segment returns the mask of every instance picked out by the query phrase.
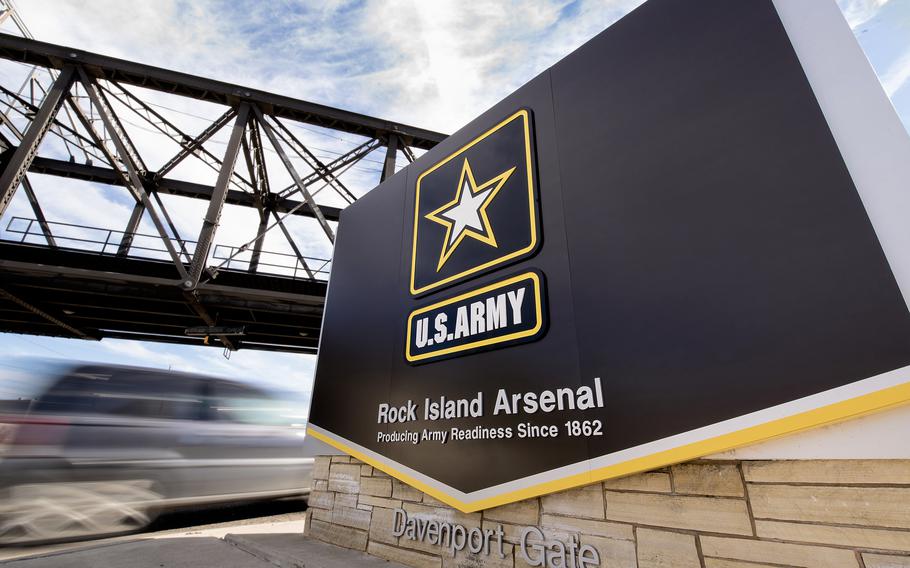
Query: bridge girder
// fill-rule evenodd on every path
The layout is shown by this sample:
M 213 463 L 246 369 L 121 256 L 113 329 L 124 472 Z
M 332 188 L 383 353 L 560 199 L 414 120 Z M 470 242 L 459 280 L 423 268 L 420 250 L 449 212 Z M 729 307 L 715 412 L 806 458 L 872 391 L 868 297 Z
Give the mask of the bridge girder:
M 0 331 L 98 339 L 106 337 L 198 344 L 200 339 L 175 333 L 182 327 L 244 328 L 244 337 L 215 336 L 208 345 L 303 352 L 314 351 L 329 261 L 306 256 L 307 247 L 285 223 L 290 218 L 312 218 L 332 245 L 342 209 L 357 198 L 341 176 L 370 155 L 383 149 L 376 184 L 394 174 L 398 151 L 410 162 L 416 159 L 415 150 L 427 150 L 444 139 L 445 135 L 416 127 L 246 87 L 7 34 L 0 34 L 0 59 L 35 66 L 23 87 L 0 86 L 0 217 L 22 186 L 36 219 L 8 218 L 6 237 L 0 238 L 0 274 L 5 286 L 0 298 Z M 28 176 L 51 176 L 124 187 L 135 203 L 124 230 L 78 226 L 48 219 Z M 146 89 L 227 107 L 198 133 L 188 133 L 142 98 Z M 223 205 L 256 208 L 258 214 L 252 240 L 221 255 L 215 241 Z M 152 170 L 123 125 L 138 117 L 152 130 L 178 144 L 179 150 L 159 168 Z M 196 242 L 182 237 L 161 197 L 167 195 L 206 200 L 210 204 Z M 338 138 L 351 146 L 331 158 L 321 158 L 289 127 L 294 123 L 318 127 L 322 131 L 358 136 L 357 140 Z M 212 185 L 175 178 L 177 165 L 196 158 L 218 174 Z M 263 251 L 264 234 L 277 227 L 295 254 Z M 265 149 L 276 153 L 293 182 L 277 184 L 265 163 Z M 51 135 L 62 141 L 70 159 L 38 154 L 43 141 Z M 232 131 L 226 152 L 211 152 L 205 147 L 221 129 Z M 106 234 L 103 242 L 64 236 L 66 227 Z M 157 234 L 144 236 L 137 232 L 144 216 L 152 220 Z M 294 264 L 285 267 L 266 260 L 268 254 L 282 255 Z M 118 303 L 109 293 L 120 285 L 131 300 Z M 159 249 L 136 245 L 140 238 L 158 239 Z M 302 318 L 299 323 L 276 321 L 275 313 Z M 81 296 L 100 286 L 110 288 L 87 298 Z M 22 235 L 19 244 L 8 241 L 10 233 Z M 334 196 L 341 205 L 325 202 L 324 195 Z

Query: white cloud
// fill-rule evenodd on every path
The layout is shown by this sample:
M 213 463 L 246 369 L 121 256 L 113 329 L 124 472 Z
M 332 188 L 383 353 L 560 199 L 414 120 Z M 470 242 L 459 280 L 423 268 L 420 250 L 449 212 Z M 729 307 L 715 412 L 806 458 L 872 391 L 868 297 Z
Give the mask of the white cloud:
M 889 97 L 893 97 L 900 90 L 907 85 L 910 80 L 910 49 L 907 49 L 903 54 L 891 63 L 884 73 L 881 79 L 884 88 Z
M 875 17 L 883 7 L 887 4 L 889 0 L 838 0 L 838 3 L 847 21 L 851 27 L 855 29 Z

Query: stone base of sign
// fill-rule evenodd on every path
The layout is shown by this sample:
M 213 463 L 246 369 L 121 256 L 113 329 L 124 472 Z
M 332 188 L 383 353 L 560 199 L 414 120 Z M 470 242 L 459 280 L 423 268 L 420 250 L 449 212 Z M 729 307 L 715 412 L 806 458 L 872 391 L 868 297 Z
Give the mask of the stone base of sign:
M 523 568 L 527 565 L 518 549 L 519 530 L 537 525 L 548 538 L 568 541 L 572 534 L 598 550 L 602 567 L 617 568 L 756 568 L 768 565 L 828 568 L 910 568 L 910 460 L 696 461 L 469 514 L 460 512 L 370 466 L 346 456 L 319 456 L 307 516 L 307 536 L 417 568 Z M 394 508 L 470 528 L 503 526 L 506 557 L 449 553 L 449 549 L 392 535 Z

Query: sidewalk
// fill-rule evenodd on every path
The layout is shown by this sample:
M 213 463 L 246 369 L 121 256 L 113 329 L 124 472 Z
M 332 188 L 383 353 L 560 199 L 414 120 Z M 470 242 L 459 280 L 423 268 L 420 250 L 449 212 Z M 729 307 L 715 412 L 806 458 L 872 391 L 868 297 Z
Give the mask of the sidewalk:
M 388 562 L 365 554 L 303 537 L 301 521 L 229 528 L 235 531 L 224 535 L 224 529 L 193 531 L 181 534 L 102 544 L 65 552 L 57 552 L 0 562 L 4 568 L 276 568 L 346 568 L 350 567 L 405 568 L 400 564 Z

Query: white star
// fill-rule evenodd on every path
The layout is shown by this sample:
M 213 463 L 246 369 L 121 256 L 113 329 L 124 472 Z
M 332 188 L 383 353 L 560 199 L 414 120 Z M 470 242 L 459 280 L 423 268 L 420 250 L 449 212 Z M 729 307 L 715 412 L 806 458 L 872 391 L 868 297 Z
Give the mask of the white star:
M 487 193 L 493 189 L 492 185 L 474 194 L 467 179 L 465 179 L 462 188 L 459 201 L 457 205 L 439 214 L 453 222 L 452 229 L 449 233 L 449 247 L 455 242 L 465 229 L 469 227 L 483 234 L 486 232 L 480 214 L 480 208 L 484 203 Z
M 498 246 L 486 209 L 516 168 L 511 168 L 483 183 L 478 185 L 474 178 L 469 162 L 465 158 L 454 199 L 424 217 L 447 228 L 437 268 L 438 272 L 466 236 L 493 247 Z

